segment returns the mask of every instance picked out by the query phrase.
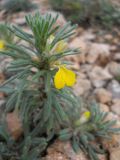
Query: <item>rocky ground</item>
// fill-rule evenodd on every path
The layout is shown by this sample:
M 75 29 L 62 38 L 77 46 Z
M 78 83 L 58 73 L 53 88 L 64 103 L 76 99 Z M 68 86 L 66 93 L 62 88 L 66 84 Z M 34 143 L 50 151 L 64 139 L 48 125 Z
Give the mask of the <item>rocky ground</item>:
M 94 28 L 85 29 L 79 26 L 76 32 L 76 36 L 71 39 L 69 43 L 69 47 L 80 47 L 80 54 L 76 56 L 73 56 L 66 58 L 71 61 L 75 63 L 72 68 L 76 71 L 78 79 L 74 89 L 76 95 L 81 96 L 89 100 L 96 99 L 102 111 L 109 112 L 109 116 L 108 119 L 113 119 L 117 120 L 117 126 L 120 126 L 120 43 L 119 45 L 120 38 L 120 34 L 119 29 L 115 28 L 111 31 L 108 32 L 102 29 Z M 77 155 L 74 153 L 69 143 L 63 143 L 57 140 L 48 150 L 48 155 L 44 160 L 88 160 L 82 152 Z M 100 157 L 100 160 L 119 160 L 120 154 L 120 150 L 119 146 L 120 140 L 120 136 L 115 136 L 113 145 L 108 147 L 109 152 L 109 156 L 107 157 L 104 155 Z M 24 15 L 27 13 L 21 12 L 16 14 L 10 15 L 6 17 L 5 11 L 2 12 L 0 12 L 0 21 L 5 21 L 6 18 L 9 22 L 15 23 L 21 26 L 23 26 L 27 29 L 25 25 Z M 10 60 L 8 58 L 0 57 L 0 84 L 6 79 L 3 72 L 4 67 L 8 64 Z M 56 15 L 56 12 L 50 10 L 50 6 L 44 1 L 34 0 L 40 6 L 40 10 L 43 14 L 48 11 L 52 13 L 52 15 Z M 67 22 L 61 13 L 59 19 L 57 23 L 62 25 Z M 3 93 L 0 93 L 0 107 L 5 102 Z

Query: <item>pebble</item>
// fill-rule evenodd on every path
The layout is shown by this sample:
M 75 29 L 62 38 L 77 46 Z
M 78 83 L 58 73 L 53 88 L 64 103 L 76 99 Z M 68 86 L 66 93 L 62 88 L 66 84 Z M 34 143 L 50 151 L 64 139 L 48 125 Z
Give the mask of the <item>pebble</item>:
M 120 53 L 116 53 L 114 57 L 115 62 L 116 61 L 120 61 Z
M 79 37 L 74 38 L 69 44 L 69 47 L 72 48 L 80 48 L 80 52 L 83 54 L 84 54 L 88 53 L 89 49 L 89 47 L 90 43 L 85 40 L 86 39 Z
M 120 147 L 113 149 L 110 153 L 110 160 L 120 160 Z
M 105 104 L 100 103 L 99 106 L 100 104 L 100 110 L 104 112 L 109 112 L 109 106 Z
M 81 151 L 77 154 L 74 152 L 72 147 L 70 143 L 71 142 L 63 142 L 58 140 L 50 147 L 49 147 L 47 152 L 48 152 L 47 156 L 42 160 L 52 160 L 50 159 L 55 160 L 88 160 L 88 159 L 82 151 Z
M 99 88 L 101 89 L 98 89 L 95 91 L 97 100 L 101 103 L 105 104 L 111 102 L 112 98 L 112 94 L 110 92 L 103 88 Z
M 111 74 L 115 77 L 120 77 L 120 64 L 116 62 L 112 61 L 112 62 L 108 64 L 108 68 Z
M 91 82 L 93 85 L 93 86 L 97 88 L 102 87 L 108 82 L 106 81 L 112 79 L 112 76 L 108 71 L 101 67 L 97 66 L 95 66 L 92 70 L 92 71 L 88 73 L 89 79 L 90 77 Z
M 112 97 L 115 98 L 120 98 L 120 84 L 117 80 L 113 80 L 111 81 L 110 81 L 107 87 L 107 90 L 111 92 L 112 93 Z
M 89 51 L 87 55 L 86 60 L 88 63 L 95 63 L 95 61 L 99 58 L 97 57 L 102 56 L 102 58 L 106 58 L 106 57 L 110 56 L 110 46 L 107 44 L 95 43 L 91 43 L 91 45 Z
M 91 82 L 89 80 L 85 79 L 78 78 L 76 85 L 75 84 L 74 88 L 76 95 L 84 95 L 86 91 L 87 93 L 91 88 Z
M 111 111 L 115 113 L 120 116 L 120 99 L 117 99 L 113 101 L 113 105 L 111 107 Z

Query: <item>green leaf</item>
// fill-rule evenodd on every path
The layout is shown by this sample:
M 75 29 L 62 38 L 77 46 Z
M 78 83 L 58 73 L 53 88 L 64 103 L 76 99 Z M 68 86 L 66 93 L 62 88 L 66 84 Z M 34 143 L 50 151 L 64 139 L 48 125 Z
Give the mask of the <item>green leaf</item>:
M 77 141 L 75 136 L 73 136 L 72 141 L 72 146 L 73 148 L 76 153 L 79 151 L 80 151 L 79 142 Z

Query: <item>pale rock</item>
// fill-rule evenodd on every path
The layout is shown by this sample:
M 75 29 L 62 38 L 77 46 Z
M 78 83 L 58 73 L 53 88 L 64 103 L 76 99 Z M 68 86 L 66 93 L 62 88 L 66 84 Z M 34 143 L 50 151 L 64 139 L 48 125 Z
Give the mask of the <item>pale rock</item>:
M 20 17 L 13 20 L 13 24 L 14 23 L 18 25 L 25 25 L 26 23 L 24 16 L 22 17 Z
M 6 118 L 6 124 L 10 135 L 11 135 L 14 140 L 18 140 L 22 134 L 23 132 L 22 123 L 20 118 L 18 112 L 15 111 L 11 113 L 7 113 Z
M 99 56 L 102 56 L 102 59 L 104 57 L 105 58 L 110 56 L 110 46 L 108 44 L 92 43 L 89 51 L 87 55 L 86 60 L 88 63 L 93 63 L 97 60 Z
M 78 85 L 75 85 L 74 87 L 75 95 L 80 96 L 84 94 L 84 89 L 83 88 L 79 88 Z
M 120 76 L 120 64 L 113 61 L 114 62 L 112 62 L 108 64 L 108 68 L 111 74 L 116 77 Z
M 73 62 L 79 64 L 77 65 L 84 64 L 86 62 L 85 55 L 86 54 L 81 53 L 80 54 L 68 56 L 69 57 L 65 57 L 66 60 Z
M 110 0 L 110 2 L 112 2 L 115 6 L 120 7 L 120 0 Z
M 80 152 L 76 153 L 74 151 L 70 143 L 71 142 L 64 142 L 57 140 L 52 146 L 48 148 L 47 155 L 46 157 L 41 160 L 89 160 L 89 159 L 85 154 L 84 152 L 80 150 Z M 105 155 L 98 155 L 99 159 L 100 160 L 107 160 Z
M 104 104 L 107 103 L 111 102 L 112 98 L 112 94 L 110 92 L 103 88 L 100 88 L 95 91 L 97 100 L 102 103 Z
M 116 53 L 114 56 L 114 60 L 116 61 L 120 61 L 120 53 Z
M 93 52 L 89 52 L 87 56 L 86 57 L 86 61 L 91 64 L 92 64 L 93 62 L 94 64 L 97 59 L 99 55 L 100 54 L 94 54 Z
M 80 35 L 84 32 L 85 32 L 85 28 L 84 28 L 81 26 L 77 27 L 76 31 L 77 29 L 77 34 Z
M 108 34 L 103 37 L 107 40 L 112 40 L 113 39 L 113 35 L 112 34 Z
M 109 107 L 105 104 L 100 103 L 99 106 L 100 104 L 100 110 L 104 112 L 109 112 Z
M 110 47 L 110 51 L 114 51 L 114 53 L 117 49 L 117 45 L 111 45 Z
M 115 98 L 120 98 L 120 85 L 118 81 L 114 80 L 113 80 L 108 84 L 107 89 L 107 90 L 111 92 L 112 93 L 112 97 Z
M 69 47 L 72 48 L 80 48 L 80 52 L 84 54 L 85 54 L 89 51 L 89 47 L 90 43 L 86 41 L 82 38 L 81 37 L 77 37 L 75 38 L 69 43 Z
M 112 112 L 109 112 L 108 116 L 106 118 L 107 121 L 115 120 L 118 121 L 119 120 L 119 116 Z
M 100 55 L 97 59 L 95 63 L 97 65 L 102 67 L 106 67 L 109 62 L 111 61 L 111 57 L 109 56 Z
M 84 53 L 80 53 L 82 54 L 78 54 L 80 55 L 77 57 L 79 61 L 79 63 L 84 64 L 86 62 L 86 58 Z
M 112 42 L 113 44 L 118 45 L 119 43 L 119 38 L 117 37 L 113 39 Z
M 25 17 L 26 14 L 25 11 L 20 11 L 22 12 L 17 12 L 17 13 L 12 15 L 12 20 L 22 18 L 20 17 Z
M 88 72 L 88 75 L 90 79 L 92 84 L 94 85 L 92 86 L 99 88 L 97 87 L 102 87 L 106 84 L 107 80 L 108 80 L 112 79 L 112 75 L 108 72 L 109 71 L 104 69 L 104 68 L 97 66 L 96 66 L 90 71 L 92 72 Z
M 111 137 L 111 139 L 103 139 L 102 142 L 103 147 L 111 154 L 111 153 L 114 149 L 118 149 L 120 145 L 120 135 L 118 134 L 112 134 Z M 116 126 L 115 129 L 117 127 L 118 128 L 120 127 Z
M 105 54 L 107 56 L 111 55 L 110 54 L 110 45 L 109 44 L 99 43 L 94 43 L 93 46 L 93 48 L 91 49 L 95 49 L 94 52 L 95 53 L 97 53 L 98 50 L 99 54 Z M 92 50 L 90 50 L 92 51 L 94 50 Z
M 103 147 L 108 151 L 109 155 L 109 160 L 119 160 L 120 158 L 120 134 L 113 134 L 111 138 L 111 139 L 108 140 L 106 139 L 103 140 Z M 114 127 L 119 129 L 120 127 L 120 125 L 117 125 Z
M 80 65 L 78 63 L 74 63 L 71 68 L 74 70 L 78 70 L 77 71 L 80 69 Z
M 110 160 L 120 160 L 120 147 L 116 148 L 110 151 Z
M 107 159 L 106 155 L 99 155 L 98 154 L 99 160 L 107 160 Z
M 87 75 L 86 77 L 86 74 L 82 73 L 80 69 L 80 73 L 79 70 L 77 73 L 76 71 L 77 77 L 77 79 L 86 79 Z
M 120 99 L 118 98 L 114 98 L 116 99 L 112 99 L 112 102 L 113 104 L 118 103 L 120 102 Z
M 85 30 L 83 33 L 82 31 L 81 38 L 87 41 L 91 41 L 95 40 L 96 36 L 96 34 L 92 33 L 92 30 L 91 29 L 87 29 L 89 30 Z
M 70 56 L 66 56 L 65 59 L 65 60 L 69 60 L 67 61 L 78 63 L 79 62 L 78 57 L 77 55 L 68 55 Z
M 88 160 L 88 159 L 82 151 L 81 150 L 79 154 L 78 152 L 78 154 L 74 152 L 72 147 L 70 143 L 71 142 L 64 142 L 57 140 L 52 146 L 48 148 L 47 155 L 43 160 Z
M 111 107 L 112 112 L 117 113 L 115 114 L 120 115 L 120 99 L 116 99 L 113 101 L 113 105 Z
M 90 81 L 86 79 L 82 79 L 81 76 L 79 79 L 79 76 L 76 84 L 74 87 L 74 88 L 76 95 L 83 95 L 91 89 L 91 82 Z
M 91 64 L 82 64 L 80 67 L 80 71 L 84 73 L 88 73 L 91 72 L 91 71 L 93 67 Z

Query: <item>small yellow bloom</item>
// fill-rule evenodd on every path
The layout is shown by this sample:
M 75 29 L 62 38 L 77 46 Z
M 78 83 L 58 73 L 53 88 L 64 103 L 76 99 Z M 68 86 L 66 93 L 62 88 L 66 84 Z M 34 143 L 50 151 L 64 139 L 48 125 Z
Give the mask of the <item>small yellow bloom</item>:
M 76 81 L 76 76 L 74 72 L 70 70 L 63 66 L 61 67 L 60 67 L 58 71 L 56 73 L 54 79 L 54 84 L 57 89 L 61 89 L 65 87 L 65 86 L 69 86 L 69 87 L 73 86 Z
M 84 112 L 83 115 L 87 118 L 85 119 L 89 119 L 91 116 L 91 112 L 89 111 Z
M 88 122 L 91 116 L 91 112 L 89 111 L 84 112 L 81 116 L 80 119 L 78 119 L 75 123 L 76 126 L 78 126 L 84 123 Z
M 62 40 L 58 42 L 51 51 L 51 54 L 63 52 L 68 46 L 68 44 L 63 40 Z M 54 37 L 52 34 L 48 40 L 48 44 L 50 45 L 53 41 L 55 37 Z
M 66 49 L 68 45 L 67 44 L 64 40 L 61 40 L 61 41 L 57 43 L 54 49 L 55 52 L 57 53 L 65 51 L 65 49 Z
M 1 51 L 5 49 L 5 42 L 2 40 L 0 40 L 0 49 Z

